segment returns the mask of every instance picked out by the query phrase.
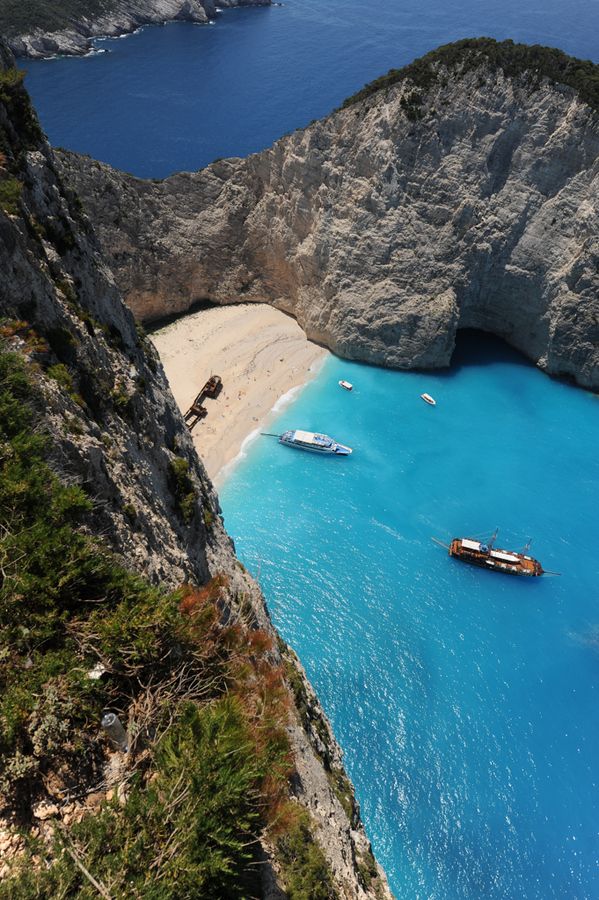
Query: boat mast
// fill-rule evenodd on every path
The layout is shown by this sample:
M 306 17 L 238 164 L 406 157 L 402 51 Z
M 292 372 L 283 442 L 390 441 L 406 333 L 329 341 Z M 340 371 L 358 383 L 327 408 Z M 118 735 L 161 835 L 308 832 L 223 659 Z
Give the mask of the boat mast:
M 499 528 L 497 526 L 496 528 L 488 542 L 488 545 L 489 549 L 492 549 L 497 538 Z

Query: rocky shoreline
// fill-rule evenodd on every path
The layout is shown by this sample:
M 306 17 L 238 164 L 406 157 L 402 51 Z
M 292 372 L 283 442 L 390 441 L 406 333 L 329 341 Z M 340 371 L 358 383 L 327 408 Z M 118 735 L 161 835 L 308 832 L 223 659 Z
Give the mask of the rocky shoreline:
M 216 17 L 218 10 L 223 8 L 271 6 L 272 0 L 221 0 L 217 3 L 213 0 L 117 0 L 111 7 L 96 15 L 81 14 L 75 21 L 71 21 L 62 29 L 54 31 L 34 27 L 24 33 L 7 35 L 7 42 L 15 56 L 36 59 L 64 56 L 83 56 L 93 52 L 93 40 L 98 38 L 123 36 L 134 32 L 144 25 L 158 25 L 176 21 L 182 21 L 200 24 L 207 24 Z

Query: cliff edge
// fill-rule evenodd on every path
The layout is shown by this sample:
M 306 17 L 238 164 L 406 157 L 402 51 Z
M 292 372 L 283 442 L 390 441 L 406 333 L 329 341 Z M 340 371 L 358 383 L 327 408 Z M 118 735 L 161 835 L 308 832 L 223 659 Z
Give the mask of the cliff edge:
M 233 544 L 224 529 L 217 498 L 174 401 L 156 352 L 121 300 L 90 223 L 74 193 L 65 184 L 39 126 L 10 54 L 0 41 L 0 505 L 0 897 L 240 897 L 386 898 L 391 896 L 370 849 L 336 740 L 296 657 L 274 631 L 260 589 L 235 556 Z
M 502 337 L 550 374 L 568 376 L 584 387 L 599 390 L 599 67 L 551 49 L 480 39 L 450 44 L 371 84 L 327 118 L 279 140 L 272 148 L 248 158 L 219 161 L 196 173 L 180 173 L 157 183 L 140 180 L 75 154 L 60 154 L 62 168 L 93 219 L 112 270 L 130 308 L 141 322 L 184 310 L 199 298 L 218 303 L 263 300 L 294 315 L 308 336 L 344 357 L 397 368 L 435 368 L 449 365 L 458 328 L 478 328 Z

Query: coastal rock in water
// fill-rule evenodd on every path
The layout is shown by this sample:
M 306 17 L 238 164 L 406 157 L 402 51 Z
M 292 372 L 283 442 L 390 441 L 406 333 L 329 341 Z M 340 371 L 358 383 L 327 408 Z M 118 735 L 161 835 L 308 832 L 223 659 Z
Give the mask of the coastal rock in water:
M 272 4 L 272 0 L 218 0 L 217 6 L 221 8 L 234 8 L 239 7 L 262 6 L 268 6 Z
M 222 304 L 249 300 L 265 301 L 294 315 L 308 336 L 344 357 L 399 368 L 448 366 L 458 328 L 478 328 L 502 337 L 550 374 L 570 376 L 585 387 L 599 389 L 599 100 L 592 94 L 598 67 L 572 60 L 556 51 L 482 39 L 447 46 L 364 90 L 331 116 L 279 140 L 272 148 L 247 158 L 219 161 L 196 173 L 180 173 L 157 183 L 140 180 L 75 154 L 60 154 L 64 174 L 76 188 L 94 223 L 125 300 L 141 322 L 185 310 L 199 298 Z
M 81 55 L 90 51 L 92 38 L 102 36 L 116 36 L 130 33 L 140 26 L 150 24 L 161 24 L 171 21 L 186 21 L 204 24 L 216 15 L 216 0 L 114 0 L 99 6 L 82 2 L 76 18 L 62 14 L 60 10 L 55 10 L 46 25 L 47 16 L 43 0 L 39 0 L 39 10 L 35 0 L 29 8 L 29 28 L 21 22 L 17 26 L 10 20 L 4 21 L 0 10 L 0 30 L 4 29 L 7 40 L 14 54 L 31 58 L 40 58 L 59 55 Z M 272 0 L 223 0 L 217 6 L 224 7 L 249 6 L 269 6 Z
M 224 530 L 217 497 L 172 396 L 156 352 L 123 303 L 101 253 L 94 231 L 73 191 L 66 187 L 31 108 L 12 59 L 0 40 L 0 129 L 4 137 L 0 182 L 0 304 L 2 352 L 13 351 L 22 359 L 37 392 L 31 420 L 31 435 L 48 438 L 51 469 L 63 484 L 82 489 L 90 502 L 80 509 L 77 554 L 97 540 L 116 570 L 117 564 L 168 591 L 186 583 L 198 587 L 219 584 L 218 608 L 225 622 L 249 633 L 259 627 L 265 633 L 270 670 L 289 695 L 288 735 L 292 765 L 302 776 L 291 780 L 289 791 L 314 829 L 310 838 L 320 847 L 339 897 L 354 900 L 391 897 L 383 874 L 375 865 L 347 778 L 340 802 L 325 766 L 341 767 L 341 751 L 296 658 L 279 639 L 271 623 L 260 589 L 236 558 L 232 542 Z M 3 744 L 0 755 L 14 764 L 15 780 L 27 777 L 27 786 L 12 804 L 0 792 L 0 838 L 12 841 L 10 817 L 18 806 L 18 828 L 63 814 L 63 827 L 81 818 L 64 799 L 88 795 L 88 807 L 100 801 L 97 775 L 85 786 L 86 767 L 77 768 L 65 792 L 60 781 L 77 748 L 64 737 L 71 725 L 67 713 L 42 719 L 41 698 L 49 681 L 60 686 L 54 702 L 59 706 L 69 698 L 70 678 L 54 645 L 63 628 L 96 614 L 122 604 L 119 632 L 137 627 L 128 621 L 136 590 L 125 602 L 114 587 L 108 595 L 81 596 L 81 584 L 93 583 L 100 566 L 95 556 L 93 572 L 78 567 L 79 579 L 70 583 L 69 608 L 49 609 L 44 640 L 28 651 L 7 642 L 0 648 L 12 671 L 22 671 L 17 728 L 36 720 L 35 741 L 20 743 L 12 758 Z M 9 391 L 23 388 L 18 369 L 3 378 L 3 466 L 15 466 L 14 449 L 5 436 L 12 437 L 15 403 Z M 20 609 L 24 597 L 9 586 L 21 561 L 11 543 L 3 563 L 7 570 L 3 594 L 6 610 Z M 78 735 L 90 758 L 102 755 L 98 721 L 86 711 Z M 122 676 L 127 691 L 119 694 L 120 662 L 113 670 L 112 698 L 125 722 L 135 703 L 130 692 L 135 678 Z M 277 851 L 265 836 L 260 871 L 271 888 L 281 880 Z M 77 645 L 79 673 L 98 661 L 94 638 L 79 645 L 75 626 L 68 641 Z M 147 701 L 156 690 L 167 655 L 159 658 L 145 687 Z M 192 695 L 179 696 L 176 680 L 167 684 L 169 705 L 191 701 Z M 75 541 L 60 508 L 52 508 L 66 540 Z M 35 505 L 52 506 L 43 491 L 47 480 L 36 486 Z M 168 650 L 176 662 L 184 652 L 185 637 Z M 27 719 L 27 685 L 34 685 L 35 701 Z M 31 666 L 40 666 L 47 651 L 52 663 L 33 677 Z M 12 521 L 3 529 L 3 553 L 11 533 Z M 305 720 L 303 697 L 310 697 L 310 720 Z M 22 505 L 34 503 L 24 486 Z M 0 878 L 11 877 L 9 865 L 0 868 Z M 44 582 L 52 585 L 53 571 L 44 571 Z M 12 626 L 9 613 L 5 612 L 5 631 Z M 104 672 L 112 666 L 108 656 L 103 662 Z M 76 551 L 67 544 L 64 559 Z M 169 628 L 166 614 L 159 624 Z

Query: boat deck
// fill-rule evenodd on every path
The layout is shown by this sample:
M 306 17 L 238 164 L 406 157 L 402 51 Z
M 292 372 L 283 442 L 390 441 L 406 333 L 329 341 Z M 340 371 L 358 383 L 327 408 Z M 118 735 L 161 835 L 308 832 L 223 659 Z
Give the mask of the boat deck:
M 507 550 L 498 549 L 467 539 L 454 538 L 451 543 L 449 549 L 449 555 L 464 562 L 493 571 L 509 574 L 533 577 L 543 575 L 542 565 L 535 559 L 525 554 Z

